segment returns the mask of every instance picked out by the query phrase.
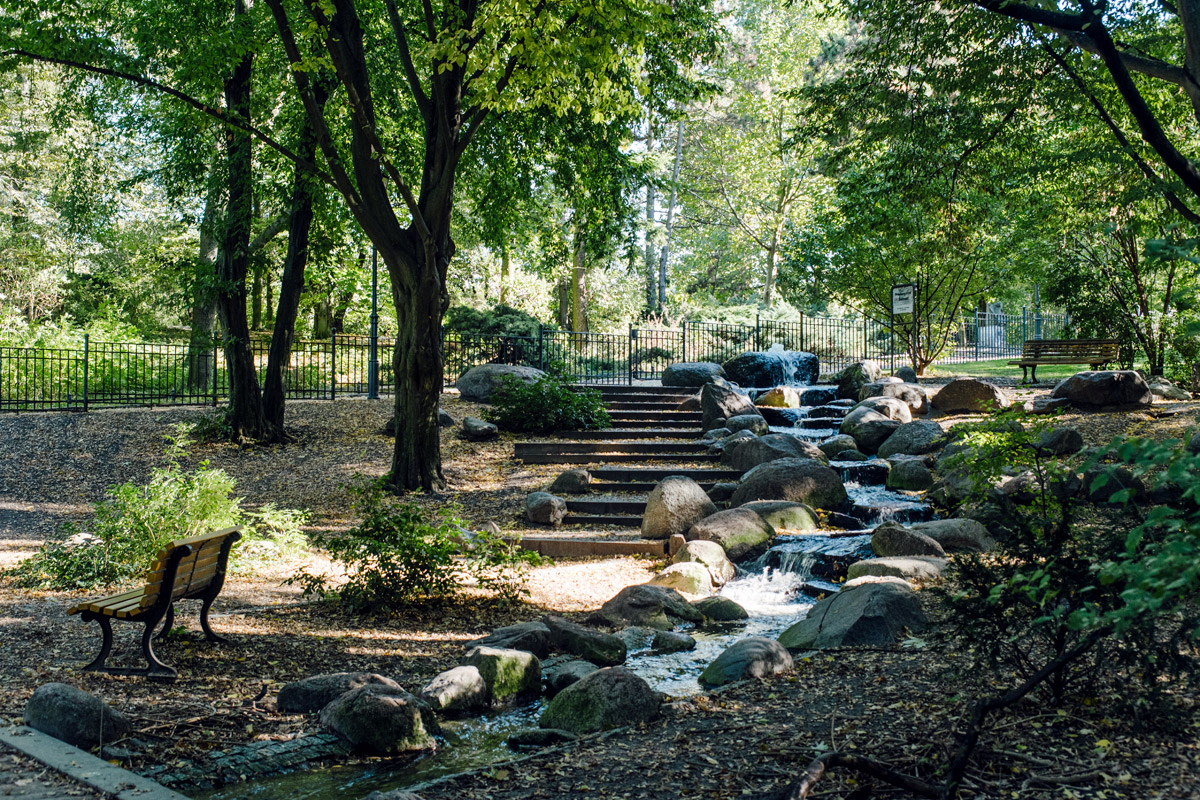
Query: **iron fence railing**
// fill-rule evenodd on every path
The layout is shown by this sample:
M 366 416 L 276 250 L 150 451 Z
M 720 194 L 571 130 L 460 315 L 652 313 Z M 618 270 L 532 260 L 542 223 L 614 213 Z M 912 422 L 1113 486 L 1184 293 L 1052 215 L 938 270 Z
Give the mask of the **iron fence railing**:
M 885 323 L 865 318 L 803 317 L 798 321 L 757 320 L 755 325 L 688 321 L 680 329 L 630 328 L 627 333 L 576 332 L 544 326 L 535 335 L 521 336 L 451 331 L 443 332 L 444 380 L 448 385 L 472 367 L 489 362 L 554 369 L 581 383 L 618 384 L 657 379 L 668 364 L 679 361 L 725 361 L 747 350 L 766 350 L 775 345 L 817 354 L 824 374 L 866 357 L 892 365 L 905 362 L 904 345 Z M 193 346 L 186 343 L 92 343 L 86 335 L 82 349 L 0 347 L 0 410 L 67 410 L 136 405 L 214 405 L 229 394 L 224 354 L 218 345 Z M 392 339 L 377 338 L 378 371 L 371 371 L 371 337 L 335 333 L 328 341 L 295 341 L 283 373 L 286 397 L 298 399 L 334 399 L 340 394 L 376 396 L 393 392 Z M 980 314 L 964 316 L 948 334 L 948 346 L 936 363 L 961 363 L 1018 357 L 1026 338 L 1068 338 L 1070 321 L 1062 314 Z M 261 382 L 265 377 L 270 342 L 256 339 L 251 345 Z

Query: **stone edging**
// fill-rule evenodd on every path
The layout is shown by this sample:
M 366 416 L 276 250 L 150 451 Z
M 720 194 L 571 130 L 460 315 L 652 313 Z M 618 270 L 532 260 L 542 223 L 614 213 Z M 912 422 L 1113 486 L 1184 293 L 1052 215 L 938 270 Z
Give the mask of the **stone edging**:
M 0 741 L 27 756 L 36 760 L 50 768 L 97 790 L 114 796 L 120 800 L 188 800 L 185 796 L 164 787 L 150 779 L 140 776 L 107 762 L 73 746 L 26 726 L 19 726 L 0 729 Z

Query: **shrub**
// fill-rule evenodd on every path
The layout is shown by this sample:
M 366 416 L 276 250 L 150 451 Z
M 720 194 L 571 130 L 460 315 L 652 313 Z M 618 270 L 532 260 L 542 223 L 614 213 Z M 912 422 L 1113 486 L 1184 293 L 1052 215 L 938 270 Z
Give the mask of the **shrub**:
M 304 572 L 284 583 L 301 585 L 306 595 L 316 594 L 340 602 L 356 613 L 396 609 L 416 602 L 443 601 L 457 594 L 470 578 L 507 600 L 515 600 L 523 593 L 529 567 L 542 563 L 538 554 L 523 550 L 492 534 L 468 532 L 449 510 L 430 522 L 415 503 L 403 503 L 383 492 L 380 482 L 375 481 L 352 490 L 357 510 L 364 516 L 361 524 L 344 533 L 324 533 L 313 536 L 314 543 L 326 550 L 332 560 L 346 569 L 347 580 L 333 589 L 327 577 Z
M 509 376 L 505 377 L 504 386 L 493 395 L 491 408 L 483 413 L 487 419 L 507 431 L 533 433 L 548 433 L 558 430 L 594 430 L 611 426 L 611 419 L 604 406 L 599 390 L 574 386 L 564 376 L 551 374 L 527 384 Z

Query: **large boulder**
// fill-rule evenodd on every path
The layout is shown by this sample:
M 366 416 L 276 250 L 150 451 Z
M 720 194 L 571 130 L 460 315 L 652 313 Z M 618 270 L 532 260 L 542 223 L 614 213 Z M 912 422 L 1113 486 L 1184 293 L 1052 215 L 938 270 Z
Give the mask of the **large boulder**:
M 694 563 L 703 566 L 709 573 L 712 585 L 717 587 L 722 586 L 736 576 L 736 569 L 721 546 L 716 542 L 704 540 L 694 540 L 685 543 L 675 554 L 672 558 L 673 564 Z
M 1191 394 L 1173 383 L 1168 379 L 1163 376 L 1151 376 L 1148 381 L 1148 385 L 1155 397 L 1165 400 L 1182 401 L 1186 401 L 1191 399 Z
M 842 421 L 838 432 L 851 436 L 857 444 L 858 450 L 864 453 L 875 454 L 881 445 L 903 424 L 867 407 L 860 407 L 852 410 Z
M 755 401 L 757 406 L 764 406 L 778 408 L 799 408 L 802 404 L 800 392 L 791 386 L 778 386 L 759 396 Z
M 464 418 L 462 425 L 461 434 L 463 439 L 474 442 L 483 442 L 495 440 L 499 435 L 498 427 L 494 424 L 474 417 L 469 416 Z
M 477 668 L 486 687 L 488 700 L 494 705 L 504 705 L 519 698 L 539 693 L 541 685 L 540 659 L 528 651 L 487 647 L 476 647 L 468 651 L 462 665 Z
M 893 420 L 903 423 L 908 423 L 912 421 L 912 412 L 904 401 L 891 397 L 874 396 L 865 398 L 851 409 L 866 408 L 873 410 Z
M 276 709 L 282 713 L 309 713 L 318 711 L 334 699 L 347 691 L 368 685 L 380 685 L 398 689 L 403 687 L 393 680 L 378 674 L 363 672 L 342 672 L 322 674 L 287 683 L 279 690 L 276 701 Z
M 878 455 L 884 459 L 894 455 L 921 455 L 933 452 L 942 447 L 947 440 L 947 436 L 939 424 L 931 420 L 915 420 L 898 427 L 878 448 Z
M 839 434 L 818 445 L 819 449 L 831 459 L 846 450 L 857 450 L 857 441 L 849 434 Z
M 879 364 L 873 360 L 863 360 L 851 364 L 835 376 L 837 383 L 837 397 L 845 399 L 858 400 L 862 387 L 876 381 L 881 377 L 882 371 Z
M 1062 426 L 1042 431 L 1035 446 L 1041 455 L 1063 456 L 1080 452 L 1085 444 L 1081 433 L 1075 427 Z
M 661 385 L 671 387 L 700 388 L 715 377 L 726 378 L 724 369 L 719 364 L 711 362 L 678 362 L 668 366 L 662 371 Z
M 694 650 L 697 643 L 693 637 L 687 634 L 668 631 L 656 631 L 653 636 L 651 647 L 651 654 L 667 654 Z
M 815 354 L 799 351 L 788 351 L 781 349 L 774 349 L 763 352 L 746 352 L 726 362 L 723 366 L 730 381 L 745 387 L 767 388 L 787 384 L 811 384 L 816 382 L 819 374 L 819 359 Z
M 534 492 L 527 496 L 526 503 L 526 519 L 535 523 L 555 526 L 560 525 L 567 513 L 567 505 L 565 500 L 546 492 Z
M 648 539 L 667 539 L 676 534 L 684 534 L 692 525 L 717 511 L 716 506 L 702 488 L 693 479 L 683 476 L 668 476 L 659 482 L 648 496 L 641 527 L 641 535 Z
M 793 659 L 787 649 L 775 640 L 763 637 L 749 637 L 736 642 L 728 648 L 702 672 L 699 678 L 700 684 L 707 687 L 720 686 L 747 678 L 760 678 L 789 671 L 793 668 Z
M 816 510 L 805 504 L 791 501 L 761 500 L 743 504 L 741 508 L 754 511 L 769 525 L 778 531 L 785 530 L 792 532 L 814 531 L 820 529 Z
M 783 458 L 810 458 L 825 464 L 829 459 L 820 448 L 811 443 L 787 434 L 767 434 L 767 435 L 739 442 L 735 446 L 727 444 L 722 450 L 721 463 L 733 469 L 747 471 L 758 465 Z
M 679 593 L 669 588 L 641 584 L 626 587 L 589 617 L 589 622 L 616 627 L 638 626 L 664 630 L 669 630 L 677 624 L 686 622 L 699 623 L 704 621 L 704 615 L 691 606 Z
M 712 576 L 707 568 L 703 564 L 690 562 L 671 563 L 649 580 L 650 585 L 667 587 L 677 591 L 701 597 L 714 594 L 714 585 Z
M 934 397 L 931 404 L 936 409 L 945 413 L 983 413 L 1009 407 L 1012 401 L 1006 392 L 994 384 L 976 378 L 958 378 L 951 381 L 940 389 Z
M 487 707 L 489 700 L 489 688 L 478 667 L 471 665 L 462 665 L 440 673 L 421 689 L 418 695 L 436 710 L 446 712 L 465 712 Z
M 1152 404 L 1154 395 L 1149 386 L 1138 372 L 1131 370 L 1106 370 L 1102 371 L 1084 371 L 1064 379 L 1056 385 L 1051 394 L 1052 398 L 1069 400 L 1073 404 L 1084 409 L 1114 407 L 1147 406 Z
M 542 371 L 533 367 L 499 364 L 483 364 L 470 369 L 457 380 L 456 385 L 463 399 L 480 402 L 489 402 L 493 394 L 503 386 L 506 376 L 531 385 L 546 374 Z
M 932 488 L 935 482 L 934 475 L 924 463 L 917 459 L 905 459 L 894 462 L 888 472 L 885 485 L 888 490 L 916 492 L 926 491 Z
M 595 671 L 564 689 L 551 700 L 539 720 L 539 727 L 566 730 L 576 734 L 586 734 L 655 719 L 659 715 L 662 698 L 645 680 L 625 668 L 614 667 Z
M 925 415 L 929 409 L 929 401 L 928 394 L 923 387 L 915 383 L 906 383 L 880 382 L 865 385 L 861 390 L 857 399 L 864 400 L 873 397 L 885 397 L 900 400 L 906 404 L 912 415 Z
M 769 422 L 759 413 L 754 414 L 742 414 L 726 419 L 725 427 L 733 433 L 744 431 L 748 431 L 758 436 L 769 432 Z
M 547 616 L 543 620 L 550 631 L 552 645 L 555 649 L 575 655 L 601 666 L 614 666 L 625 663 L 627 651 L 625 642 L 619 637 L 554 616 Z
M 918 378 L 916 371 L 910 366 L 905 365 L 898 368 L 894 371 L 893 376 L 906 383 L 917 384 Z
M 909 526 L 912 531 L 928 537 L 936 542 L 947 552 L 984 552 L 994 549 L 997 543 L 993 537 L 988 533 L 987 528 L 976 520 L 965 518 L 955 518 L 917 523 Z
M 532 653 L 540 659 L 547 657 L 550 647 L 550 632 L 548 627 L 540 621 L 528 621 L 494 629 L 488 636 L 466 643 L 467 650 L 477 647 L 523 650 Z
M 584 469 L 568 469 L 559 474 L 547 490 L 552 494 L 583 494 L 590 491 L 591 477 L 590 472 Z
M 111 707 L 100 698 L 68 684 L 53 682 L 39 686 L 27 702 L 23 714 L 25 725 L 81 749 L 90 749 L 119 738 L 132 728 L 125 716 Z
M 871 539 L 871 547 L 877 557 L 891 557 L 924 556 L 945 557 L 945 551 L 939 543 L 930 537 L 893 522 L 888 522 L 878 526 L 873 533 Z
M 779 636 L 779 643 L 790 651 L 860 646 L 886 646 L 894 644 L 904 630 L 921 631 L 928 622 L 915 591 L 906 585 L 890 582 L 878 582 L 849 587 L 818 602 L 805 619 L 788 628 Z
M 729 503 L 736 507 L 755 500 L 787 500 L 806 504 L 815 508 L 831 510 L 839 509 L 846 505 L 848 498 L 843 482 L 838 473 L 812 458 L 784 458 L 757 466 L 745 474 Z
M 701 540 L 714 542 L 722 546 L 731 560 L 738 561 L 759 555 L 767 550 L 775 535 L 775 530 L 760 516 L 752 510 L 743 508 L 733 508 L 712 515 L 696 523 L 686 534 L 689 540 Z
M 365 685 L 340 695 L 322 709 L 320 719 L 322 726 L 334 732 L 357 750 L 372 754 L 385 755 L 409 751 L 431 750 L 436 748 L 435 734 L 439 731 L 434 711 L 426 702 L 400 688 L 376 685 Z
M 948 562 L 943 558 L 924 556 L 909 556 L 905 557 L 883 557 L 859 561 L 851 565 L 847 571 L 847 579 L 851 580 L 862 577 L 895 577 L 910 581 L 925 581 L 939 579 Z
M 734 622 L 748 619 L 749 615 L 745 608 L 729 598 L 718 596 L 714 596 L 694 602 L 695 609 L 701 612 L 705 620 L 712 622 Z
M 600 667 L 588 661 L 567 656 L 558 656 L 545 663 L 543 671 L 548 695 L 556 694 L 590 674 L 597 671 Z
M 724 426 L 724 421 L 732 417 L 747 414 L 761 414 L 751 400 L 731 387 L 714 382 L 705 384 L 701 390 L 702 428 L 706 430 Z M 722 421 L 718 426 L 717 420 Z

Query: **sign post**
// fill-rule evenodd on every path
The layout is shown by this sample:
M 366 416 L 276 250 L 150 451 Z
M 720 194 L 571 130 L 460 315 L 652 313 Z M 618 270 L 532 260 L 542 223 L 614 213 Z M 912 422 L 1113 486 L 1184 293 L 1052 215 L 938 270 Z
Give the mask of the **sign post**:
M 897 315 L 907 314 L 912 315 L 913 339 L 912 345 L 915 353 L 917 320 L 916 311 L 917 283 L 912 283 L 893 285 L 891 289 L 891 329 L 894 343 L 895 331 L 895 319 Z M 893 343 L 891 363 L 892 372 L 895 373 L 895 349 Z

